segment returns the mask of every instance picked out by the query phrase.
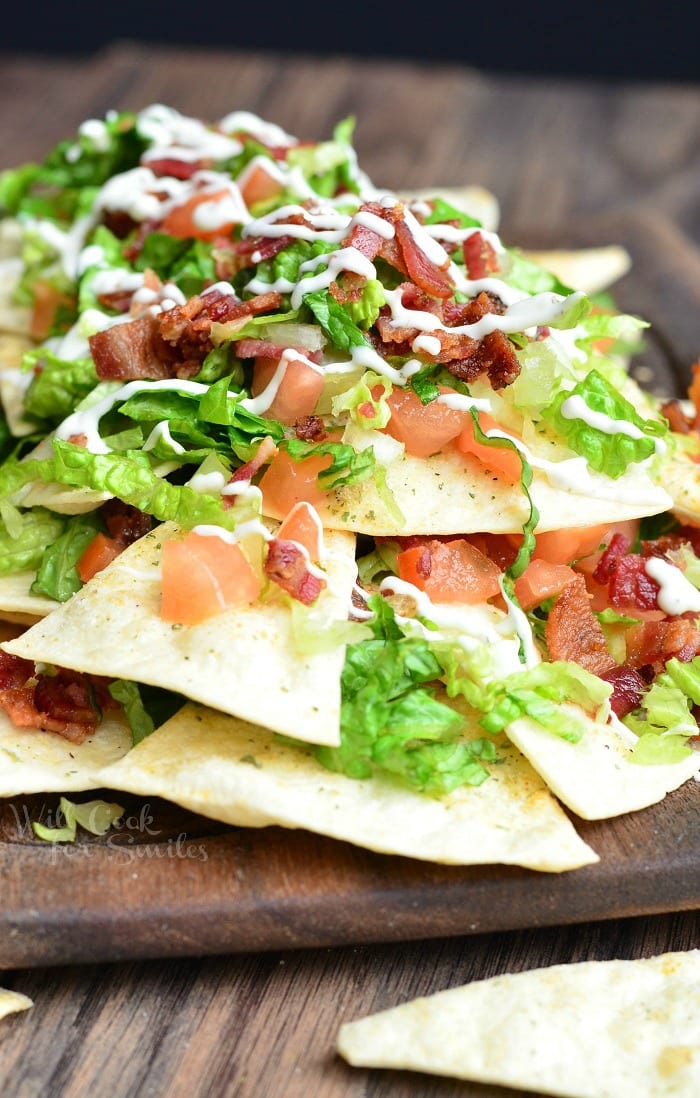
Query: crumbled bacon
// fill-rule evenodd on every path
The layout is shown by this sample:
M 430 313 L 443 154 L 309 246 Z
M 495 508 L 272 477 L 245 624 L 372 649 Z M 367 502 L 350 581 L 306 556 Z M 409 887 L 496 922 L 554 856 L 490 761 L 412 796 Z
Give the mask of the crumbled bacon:
M 145 165 L 158 177 L 167 176 L 183 180 L 190 179 L 194 174 L 202 169 L 203 165 L 200 160 L 186 161 L 169 157 L 153 159 L 145 160 Z
M 621 719 L 639 706 L 642 698 L 647 689 L 647 685 L 643 677 L 635 669 L 623 665 L 614 667 L 599 676 L 613 686 L 613 692 L 610 698 L 610 707 L 617 717 Z
M 202 362 L 213 346 L 210 337 L 212 324 L 229 322 L 277 309 L 282 301 L 281 294 L 272 291 L 243 302 L 239 301 L 232 295 L 211 291 L 193 297 L 185 303 L 155 316 L 149 313 L 135 320 L 109 328 L 90 337 L 89 342 L 98 377 L 102 380 L 162 379 L 170 377 L 187 378 L 198 372 Z
M 579 573 L 562 591 L 550 612 L 545 631 L 545 637 L 551 660 L 574 661 L 593 674 L 600 675 L 616 666 L 615 661 L 608 649 L 606 639 L 601 626 L 591 609 L 584 576 Z
M 306 556 L 298 544 L 292 541 L 275 538 L 268 543 L 264 568 L 266 575 L 292 597 L 308 606 L 312 604 L 326 586 L 326 581 L 310 571 Z
M 323 354 L 319 351 L 313 351 L 303 348 L 291 348 L 287 345 L 276 344 L 267 340 L 247 338 L 237 341 L 235 353 L 241 359 L 264 357 L 262 358 L 280 359 L 285 350 L 296 350 L 314 363 L 321 364 Z
M 395 224 L 396 239 L 401 249 L 405 265 L 410 277 L 416 285 L 425 292 L 433 296 L 445 299 L 451 297 L 454 293 L 454 287 L 445 270 L 437 265 L 418 245 L 412 232 L 404 220 L 400 220 Z
M 325 440 L 328 436 L 322 418 L 316 415 L 308 415 L 310 416 L 301 417 L 295 421 L 294 428 L 296 437 L 305 441 L 320 442 Z
M 107 690 L 106 680 L 59 668 L 53 675 L 37 673 L 32 662 L 0 651 L 0 709 L 4 710 L 16 726 L 54 732 L 76 744 L 81 743 L 96 730 L 101 710 L 118 706 Z
M 499 270 L 498 256 L 490 242 L 477 230 L 469 235 L 463 244 L 463 255 L 468 277 L 472 280 L 482 279 Z
M 100 515 L 106 526 L 110 536 L 119 546 L 121 550 L 138 540 L 151 530 L 153 521 L 151 516 L 117 498 L 104 502 L 100 509 Z
M 700 633 L 692 621 L 682 618 L 669 620 L 641 622 L 631 627 L 625 636 L 627 649 L 625 664 L 630 667 L 640 669 L 652 666 L 656 672 L 662 670 L 668 660 L 674 657 L 682 662 L 690 662 L 700 651 Z
M 245 482 L 250 482 L 263 465 L 271 460 L 278 452 L 277 447 L 270 436 L 265 436 L 259 445 L 253 457 L 247 462 L 234 471 L 227 484 L 239 484 Z M 224 494 L 222 500 L 224 508 L 229 509 L 235 505 L 235 494 Z
M 673 399 L 662 404 L 659 410 L 661 415 L 665 417 L 672 431 L 679 434 L 689 434 L 693 429 L 693 420 L 685 413 L 679 400 Z

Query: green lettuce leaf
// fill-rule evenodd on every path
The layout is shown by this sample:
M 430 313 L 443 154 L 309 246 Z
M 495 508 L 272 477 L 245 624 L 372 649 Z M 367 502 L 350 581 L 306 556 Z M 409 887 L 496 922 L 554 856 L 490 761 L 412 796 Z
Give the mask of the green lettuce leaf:
M 34 375 L 24 397 L 24 407 L 30 416 L 56 425 L 74 411 L 78 403 L 86 397 L 99 382 L 92 359 L 62 360 L 42 346 L 25 354 L 23 358 L 23 367 L 34 369 Z
M 543 410 L 543 416 L 564 439 L 570 448 L 584 457 L 591 468 L 614 479 L 622 475 L 630 464 L 640 462 L 652 456 L 656 450 L 656 440 L 666 438 L 670 432 L 661 423 L 643 419 L 632 405 L 596 370 L 592 371 L 569 392 L 559 392 L 549 407 Z M 641 437 L 635 438 L 620 432 L 609 433 L 589 424 L 582 419 L 563 416 L 561 409 L 565 401 L 572 397 L 580 397 L 592 412 L 604 415 L 608 420 L 625 422 L 641 433 Z
M 149 268 L 155 271 L 162 281 L 175 283 L 188 298 L 201 292 L 207 282 L 216 281 L 216 272 L 211 243 L 203 240 L 179 239 L 160 232 L 155 232 L 147 235 L 134 265 L 137 271 L 144 271 Z
M 65 518 L 42 508 L 19 512 L 19 529 L 13 528 L 11 534 L 5 521 L 0 522 L 0 574 L 10 574 L 24 570 L 34 569 L 40 564 L 47 545 L 53 543 L 62 533 L 66 521 Z
M 103 527 L 97 512 L 72 516 L 67 520 L 63 533 L 45 547 L 39 566 L 37 576 L 30 589 L 32 594 L 49 597 L 61 602 L 66 601 L 83 586 L 77 570 L 77 565 L 82 555 L 95 536 Z
M 125 809 L 121 806 L 101 800 L 95 800 L 77 804 L 64 797 L 60 797 L 59 808 L 65 820 L 65 827 L 51 828 L 37 822 L 33 822 L 33 829 L 38 838 L 51 842 L 75 842 L 78 825 L 93 835 L 102 836 L 123 816 Z

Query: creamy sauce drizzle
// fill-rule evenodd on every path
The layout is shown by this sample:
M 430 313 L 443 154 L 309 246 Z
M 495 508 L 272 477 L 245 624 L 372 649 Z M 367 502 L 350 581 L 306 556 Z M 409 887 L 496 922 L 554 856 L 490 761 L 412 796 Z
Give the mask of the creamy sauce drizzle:
M 660 610 L 669 615 L 676 616 L 690 611 L 695 612 L 700 612 L 700 591 L 686 578 L 681 569 L 659 557 L 651 557 L 646 561 L 645 571 L 660 587 L 657 599 Z

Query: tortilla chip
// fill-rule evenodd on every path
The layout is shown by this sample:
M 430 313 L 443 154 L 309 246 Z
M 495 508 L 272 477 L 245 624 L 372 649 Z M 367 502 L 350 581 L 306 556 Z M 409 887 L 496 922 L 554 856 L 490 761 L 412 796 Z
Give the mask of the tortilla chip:
M 405 520 L 402 526 L 389 511 L 373 480 L 340 488 L 329 497 L 329 502 L 319 511 L 327 528 L 352 530 L 376 536 L 406 535 L 423 533 L 448 534 L 484 531 L 496 533 L 520 533 L 529 513 L 526 497 L 519 485 L 510 485 L 498 480 L 475 458 L 466 457 L 455 451 L 445 451 L 428 458 L 420 458 L 404 455 L 388 466 L 386 472 L 387 483 Z M 611 523 L 662 512 L 670 507 L 671 499 L 662 487 L 653 483 L 645 469 L 633 465 L 615 481 L 601 475 L 591 474 L 604 498 L 594 498 L 583 484 L 580 493 L 553 488 L 540 470 L 534 470 L 531 494 L 540 513 L 539 532 Z
M 27 996 L 17 992 L 4 989 L 0 989 L 0 1019 L 10 1014 L 24 1011 L 30 1008 L 34 1005 L 32 1000 Z
M 617 245 L 576 250 L 524 251 L 524 256 L 554 274 L 568 287 L 590 294 L 601 292 L 628 273 L 632 265 L 631 257 L 625 248 Z
M 555 873 L 598 861 L 597 855 L 579 837 L 570 821 L 520 753 L 505 742 L 504 759 L 481 786 L 460 788 L 442 800 L 431 799 L 380 777 L 358 781 L 323 768 L 308 751 L 280 742 L 259 727 L 208 709 L 188 705 L 101 776 L 101 784 L 111 789 L 162 797 L 198 813 L 234 825 L 252 827 L 275 825 L 309 830 L 376 851 L 449 864 L 512 864 Z M 470 739 L 483 734 L 476 725 Z
M 471 186 L 438 186 L 425 188 L 402 190 L 398 196 L 404 201 L 427 200 L 439 197 L 463 212 L 480 221 L 483 227 L 489 231 L 496 231 L 500 220 L 500 208 L 496 196 L 491 192 L 477 185 Z
M 18 729 L 4 712 L 0 709 L 0 798 L 42 792 L 63 792 L 88 790 L 100 787 L 99 776 L 102 770 L 124 756 L 132 746 L 132 734 L 123 716 L 106 713 L 95 734 L 78 746 L 57 734 L 31 729 Z
M 0 576 L 0 619 L 21 624 L 33 624 L 61 605 L 56 600 L 43 596 L 35 596 L 30 593 L 30 588 L 36 577 L 36 571 L 25 571 L 9 575 Z
M 178 534 L 176 525 L 168 522 L 135 543 L 66 603 L 7 646 L 7 650 L 24 657 L 105 676 L 135 680 L 177 692 L 202 703 L 308 741 L 332 745 L 339 744 L 340 678 L 346 650 L 342 644 L 311 655 L 301 654 L 294 642 L 290 607 L 280 602 L 233 608 L 196 626 L 177 626 L 160 617 L 160 555 L 162 542 Z M 355 575 L 354 540 L 348 534 L 326 534 L 328 587 L 320 595 L 315 608 L 332 620 L 346 620 Z
M 697 525 L 700 521 L 700 465 L 693 461 L 690 456 L 681 452 L 674 455 L 673 459 L 667 463 L 664 469 L 664 484 L 672 499 L 671 509 L 681 521 Z
M 644 808 L 661 800 L 668 792 L 679 787 L 700 771 L 700 752 L 693 752 L 686 758 L 671 765 L 642 765 L 629 761 L 636 737 L 626 729 L 618 730 L 618 724 L 605 724 L 589 719 L 587 731 L 579 742 L 574 744 L 552 734 L 530 719 L 521 718 L 507 727 L 508 736 L 520 749 L 556 796 L 576 814 L 585 819 L 604 819 Z
M 664 1094 L 690 1097 L 700 1093 L 700 950 L 629 961 L 590 961 L 498 976 L 413 1001 L 340 1027 L 337 1050 L 352 1065 L 409 1069 L 574 1098 L 658 1098 Z

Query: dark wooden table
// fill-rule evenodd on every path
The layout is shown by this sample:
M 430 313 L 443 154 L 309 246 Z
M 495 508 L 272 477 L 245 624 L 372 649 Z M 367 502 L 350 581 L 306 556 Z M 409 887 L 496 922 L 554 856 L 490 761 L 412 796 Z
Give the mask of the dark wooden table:
M 640 362 L 643 377 L 664 391 L 683 391 L 691 363 L 700 353 L 700 201 L 700 88 L 587 84 L 486 77 L 471 71 L 343 58 L 306 58 L 164 50 L 124 43 L 91 60 L 0 57 L 0 168 L 37 157 L 87 117 L 159 101 L 212 120 L 237 107 L 253 110 L 299 135 L 319 139 L 329 135 L 335 122 L 350 113 L 357 117 L 356 144 L 362 164 L 375 181 L 393 188 L 477 182 L 495 192 L 502 205 L 502 234 L 508 242 L 536 246 L 623 243 L 633 255 L 634 267 L 615 292 L 620 306 L 651 318 L 654 328 Z M 687 913 L 414 942 L 397 942 L 387 927 L 387 944 L 23 970 L 1 973 L 0 982 L 35 998 L 33 1010 L 0 1023 L 0 1094 L 30 1098 L 40 1094 L 186 1096 L 390 1096 L 507 1095 L 516 1093 L 405 1073 L 352 1070 L 333 1054 L 339 1023 L 411 998 L 491 975 L 568 961 L 635 957 L 700 946 L 700 919 Z M 154 953 L 160 929 L 154 919 Z

